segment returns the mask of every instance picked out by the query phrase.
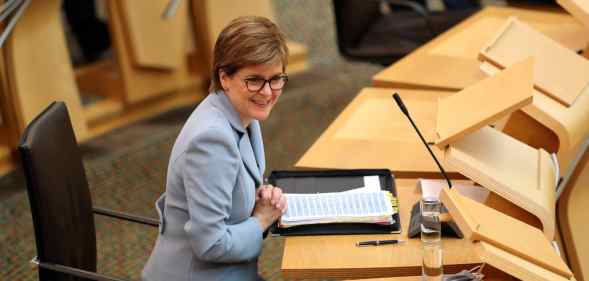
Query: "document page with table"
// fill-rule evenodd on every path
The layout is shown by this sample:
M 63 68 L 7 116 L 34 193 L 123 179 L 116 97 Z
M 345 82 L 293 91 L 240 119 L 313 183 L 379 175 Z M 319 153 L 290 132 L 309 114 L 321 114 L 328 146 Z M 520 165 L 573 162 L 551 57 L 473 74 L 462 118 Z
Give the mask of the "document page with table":
M 378 190 L 371 192 L 349 192 L 329 193 L 307 194 L 286 194 L 289 203 L 289 207 L 287 211 L 281 218 L 279 227 L 288 227 L 309 224 L 342 223 L 347 222 L 366 223 L 389 224 L 395 223 L 392 215 L 397 212 L 393 207 L 391 202 L 393 198 L 390 192 Z

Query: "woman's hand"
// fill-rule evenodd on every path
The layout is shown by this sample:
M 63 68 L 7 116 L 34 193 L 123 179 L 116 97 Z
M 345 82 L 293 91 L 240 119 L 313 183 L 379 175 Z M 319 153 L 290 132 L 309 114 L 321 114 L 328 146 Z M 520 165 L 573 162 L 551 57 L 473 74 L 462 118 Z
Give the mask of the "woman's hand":
M 256 201 L 252 215 L 257 218 L 260 222 L 264 230 L 265 230 L 281 216 L 286 211 L 287 207 L 287 201 L 280 188 L 269 185 L 264 185 L 259 187 L 256 193 Z

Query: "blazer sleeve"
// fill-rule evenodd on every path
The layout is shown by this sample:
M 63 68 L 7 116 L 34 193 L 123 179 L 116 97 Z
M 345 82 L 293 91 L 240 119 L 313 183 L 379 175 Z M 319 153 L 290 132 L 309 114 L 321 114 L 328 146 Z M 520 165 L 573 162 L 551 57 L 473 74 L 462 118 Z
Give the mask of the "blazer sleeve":
M 258 220 L 251 216 L 247 219 L 237 224 L 229 225 L 224 222 L 230 215 L 232 204 L 232 192 L 236 182 L 240 166 L 239 152 L 235 144 L 235 138 L 232 131 L 212 127 L 199 133 L 189 144 L 185 156 L 182 175 L 186 192 L 188 208 L 190 218 L 184 227 L 190 238 L 190 242 L 195 255 L 201 260 L 213 262 L 238 262 L 247 261 L 258 257 L 262 247 L 262 234 L 263 230 Z

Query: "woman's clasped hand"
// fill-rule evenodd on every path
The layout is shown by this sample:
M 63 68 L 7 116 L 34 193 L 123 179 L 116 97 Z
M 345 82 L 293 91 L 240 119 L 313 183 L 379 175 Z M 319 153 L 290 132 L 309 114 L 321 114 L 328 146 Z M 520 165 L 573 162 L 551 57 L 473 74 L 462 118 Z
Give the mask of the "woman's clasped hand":
M 279 219 L 282 214 L 286 212 L 287 206 L 287 201 L 285 196 L 280 188 L 267 184 L 259 187 L 256 192 L 256 201 L 254 209 L 252 215 L 258 219 L 263 229 L 266 229 L 278 219 Z

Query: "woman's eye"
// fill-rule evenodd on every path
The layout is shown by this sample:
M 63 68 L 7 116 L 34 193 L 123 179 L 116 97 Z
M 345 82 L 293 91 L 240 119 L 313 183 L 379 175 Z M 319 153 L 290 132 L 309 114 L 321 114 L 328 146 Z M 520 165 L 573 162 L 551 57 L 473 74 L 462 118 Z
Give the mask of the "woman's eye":
M 248 80 L 250 83 L 258 85 L 263 83 L 266 81 L 263 79 L 248 79 Z

